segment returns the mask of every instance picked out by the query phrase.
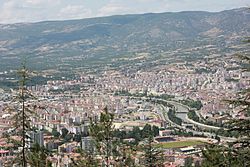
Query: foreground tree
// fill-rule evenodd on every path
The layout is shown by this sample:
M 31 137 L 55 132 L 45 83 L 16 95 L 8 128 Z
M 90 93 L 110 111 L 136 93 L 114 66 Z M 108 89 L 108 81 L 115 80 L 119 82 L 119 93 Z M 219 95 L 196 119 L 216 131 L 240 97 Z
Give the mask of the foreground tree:
M 143 164 L 147 167 L 163 167 L 164 165 L 163 166 L 164 161 L 162 149 L 161 151 L 160 149 L 155 147 L 154 145 L 153 147 L 153 137 L 151 134 L 147 140 L 146 144 L 143 146 L 144 156 L 144 160 L 145 164 Z
M 232 150 L 233 150 L 232 156 L 237 158 L 237 160 L 241 161 L 240 165 L 244 167 L 246 166 L 250 166 L 250 89 L 248 88 L 239 93 L 239 98 L 235 100 L 229 100 L 228 102 L 240 111 L 238 113 L 243 115 L 243 118 L 238 119 L 234 119 L 230 121 L 230 125 L 233 127 L 229 130 L 238 132 L 238 136 L 239 136 L 235 142 L 228 144 L 232 146 Z M 249 55 L 240 55 L 241 59 L 245 62 L 245 66 L 242 70 L 250 72 L 250 59 Z M 249 38 L 248 41 L 249 43 Z
M 119 145 L 119 155 L 117 159 L 116 160 L 116 165 L 114 166 L 121 167 L 134 167 L 136 166 L 135 164 L 135 160 L 134 162 L 133 156 L 136 156 L 136 152 L 133 150 L 131 146 L 126 143 L 124 143 Z
M 112 113 L 108 112 L 108 109 L 106 108 L 105 107 L 104 112 L 101 113 L 100 120 L 99 122 L 92 122 L 91 126 L 90 127 L 90 134 L 93 138 L 95 142 L 95 145 L 100 155 L 104 156 L 105 162 L 105 164 L 107 167 L 111 165 L 111 161 L 112 157 L 114 160 L 115 151 L 117 151 L 116 148 L 115 140 L 113 135 L 114 129 L 113 122 L 114 116 Z
M 210 166 L 217 167 L 245 167 L 241 158 L 237 156 L 235 156 L 234 149 L 230 146 L 218 146 L 212 145 L 207 148 L 207 150 L 203 151 L 203 155 L 205 159 L 202 164 L 203 167 L 212 167 Z
M 72 163 L 72 167 L 98 167 L 98 162 L 95 157 L 95 156 L 92 152 L 88 152 L 81 149 L 78 150 L 78 151 L 80 155 L 79 157 L 75 159 L 71 159 Z
M 29 132 L 35 131 L 31 123 L 31 118 L 37 116 L 34 111 L 36 107 L 32 105 L 31 100 L 33 100 L 36 98 L 32 94 L 27 88 L 27 84 L 29 80 L 30 73 L 24 64 L 18 72 L 19 80 L 19 86 L 16 94 L 13 99 L 13 102 L 9 104 L 5 111 L 11 113 L 13 125 L 8 136 L 9 142 L 14 146 L 10 150 L 14 152 L 15 160 L 8 162 L 8 166 L 19 165 L 17 166 L 25 167 L 29 166 L 44 167 L 46 163 L 48 167 L 47 155 L 48 155 L 43 147 L 37 146 L 36 143 L 31 143 L 33 142 L 30 136 L 29 137 Z
M 193 158 L 191 157 L 188 157 L 186 160 L 185 158 L 184 167 L 192 167 L 193 163 Z
M 80 150 L 80 154 L 81 154 L 80 158 L 73 160 L 73 166 L 77 167 L 84 166 L 94 167 L 97 166 L 107 166 L 105 167 L 113 166 L 118 167 L 122 166 L 126 167 L 127 166 L 131 167 L 135 166 L 134 161 L 132 157 L 133 151 L 128 143 L 124 143 L 121 136 L 116 136 L 117 131 L 115 131 L 113 123 L 114 118 L 114 114 L 110 113 L 107 108 L 104 108 L 104 111 L 102 112 L 98 121 L 92 121 L 89 129 L 90 139 L 92 139 L 93 145 L 94 148 L 88 148 L 91 150 Z M 100 159 L 97 158 L 100 157 Z
M 16 154 L 16 159 L 11 163 L 20 165 L 23 167 L 27 167 L 28 163 L 27 162 L 27 156 L 29 151 L 28 147 L 28 143 L 29 137 L 27 134 L 31 129 L 31 122 L 30 118 L 33 113 L 32 109 L 28 103 L 29 100 L 34 98 L 33 97 L 27 88 L 27 82 L 29 78 L 29 72 L 24 64 L 21 69 L 18 71 L 19 79 L 19 88 L 16 95 L 13 100 L 13 103 L 9 105 L 6 109 L 9 112 L 13 115 L 12 119 L 13 123 L 13 128 L 10 134 L 10 142 L 14 145 L 14 149 L 17 148 L 21 148 L 21 152 L 19 152 L 17 156 Z M 17 136 L 14 139 L 13 136 Z
M 241 118 L 232 119 L 229 123 L 230 127 L 229 131 L 237 132 L 238 136 L 237 140 L 233 142 L 229 142 L 229 143 L 223 146 L 211 146 L 206 149 L 203 153 L 205 160 L 204 158 L 203 166 L 206 167 L 210 166 L 219 167 L 246 167 L 250 166 L 250 109 L 250 89 L 246 87 L 246 89 L 240 92 L 238 98 L 231 100 L 227 100 L 228 103 L 234 106 L 238 113 L 244 116 Z M 242 65 L 243 63 L 243 71 L 250 71 L 250 59 L 249 55 L 246 54 L 238 56 L 243 60 Z M 246 42 L 250 43 L 250 38 L 247 38 Z
M 42 148 L 39 144 L 35 143 L 28 154 L 27 159 L 28 164 L 33 167 L 52 167 L 52 165 L 50 161 L 48 159 L 49 153 L 50 152 L 43 147 L 42 145 Z

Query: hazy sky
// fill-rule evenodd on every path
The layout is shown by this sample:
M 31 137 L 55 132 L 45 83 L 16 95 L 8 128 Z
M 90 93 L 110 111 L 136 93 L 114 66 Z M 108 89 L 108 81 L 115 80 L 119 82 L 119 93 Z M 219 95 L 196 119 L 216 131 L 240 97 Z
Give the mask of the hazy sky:
M 0 23 L 32 22 L 47 20 L 57 20 L 76 19 L 112 15 L 119 14 L 138 13 L 159 12 L 182 11 L 192 10 L 215 11 L 221 11 L 223 10 L 241 7 L 250 7 L 250 0 L 0 0 Z

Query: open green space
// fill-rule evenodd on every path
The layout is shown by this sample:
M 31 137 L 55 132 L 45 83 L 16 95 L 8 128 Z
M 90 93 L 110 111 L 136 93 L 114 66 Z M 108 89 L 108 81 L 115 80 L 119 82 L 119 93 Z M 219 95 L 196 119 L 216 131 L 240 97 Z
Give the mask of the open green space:
M 161 143 L 157 144 L 157 147 L 166 148 L 178 148 L 191 146 L 200 145 L 204 145 L 205 143 L 201 141 L 193 140 L 190 140 L 186 141 L 179 141 L 169 142 Z

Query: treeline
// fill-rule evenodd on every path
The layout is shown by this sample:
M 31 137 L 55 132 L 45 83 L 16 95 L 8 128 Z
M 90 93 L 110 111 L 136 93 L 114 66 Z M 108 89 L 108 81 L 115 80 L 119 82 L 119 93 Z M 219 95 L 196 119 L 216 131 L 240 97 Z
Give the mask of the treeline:
M 190 107 L 191 108 L 197 108 L 195 109 L 200 110 L 203 106 L 201 101 L 199 100 L 196 101 L 192 99 L 187 98 L 189 99 L 181 100 L 180 99 L 180 103 L 181 103 Z
M 141 131 L 139 127 L 132 127 L 134 128 L 130 131 L 120 130 L 118 129 L 114 131 L 114 137 L 121 139 L 127 139 L 132 138 L 136 141 L 132 142 L 132 143 L 137 145 L 139 142 L 151 136 L 155 137 L 159 135 L 159 127 L 158 127 L 154 125 L 152 126 L 148 124 L 147 124 L 141 129 Z
M 114 137 L 120 140 L 129 139 L 134 139 L 134 141 L 130 143 L 133 145 L 136 145 L 141 141 L 151 136 L 155 137 L 159 135 L 159 127 L 158 127 L 154 125 L 152 126 L 148 124 L 147 124 L 141 129 L 137 126 L 133 127 L 133 129 L 129 131 L 125 130 L 121 130 L 117 129 L 114 130 L 113 135 Z M 72 141 L 81 142 L 82 137 L 86 137 L 90 135 L 89 133 L 82 134 L 78 133 L 77 134 L 69 133 L 69 131 L 65 128 L 64 128 L 61 130 L 62 134 L 60 134 L 54 127 L 51 134 L 56 138 L 61 138 L 63 143 L 69 142 Z
M 192 111 L 189 111 L 187 115 L 188 115 L 188 118 L 200 123 L 207 125 L 219 127 L 229 127 L 228 123 L 227 125 L 225 124 L 223 125 L 222 123 L 216 122 L 209 120 L 205 120 L 200 118 L 196 113 L 197 112 L 190 110 Z
M 201 133 L 202 134 L 196 134 L 196 133 L 194 134 L 193 132 L 185 130 L 186 129 L 182 129 L 171 127 L 167 129 L 172 130 L 170 134 L 171 135 L 177 136 L 188 137 L 200 137 L 207 138 L 207 137 L 206 135 Z
M 173 122 L 181 126 L 182 124 L 182 119 L 178 118 L 176 115 L 176 113 L 174 109 L 170 108 L 168 113 L 166 114 L 168 114 L 168 118 Z
M 188 115 L 188 118 L 193 120 L 197 122 L 201 122 L 200 118 L 199 117 L 196 113 L 197 112 L 190 110 L 192 111 L 189 111 L 187 115 Z

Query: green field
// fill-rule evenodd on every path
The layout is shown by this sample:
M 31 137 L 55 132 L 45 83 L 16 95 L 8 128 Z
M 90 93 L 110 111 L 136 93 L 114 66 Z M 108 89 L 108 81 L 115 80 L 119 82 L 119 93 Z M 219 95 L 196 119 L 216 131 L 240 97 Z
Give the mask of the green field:
M 169 142 L 157 144 L 157 147 L 164 148 L 178 148 L 190 146 L 201 145 L 206 143 L 200 141 L 194 140 L 189 140 L 187 141 L 179 141 Z

